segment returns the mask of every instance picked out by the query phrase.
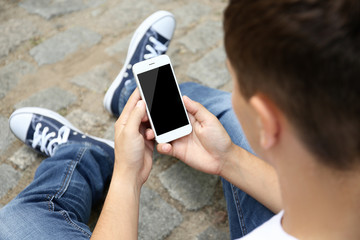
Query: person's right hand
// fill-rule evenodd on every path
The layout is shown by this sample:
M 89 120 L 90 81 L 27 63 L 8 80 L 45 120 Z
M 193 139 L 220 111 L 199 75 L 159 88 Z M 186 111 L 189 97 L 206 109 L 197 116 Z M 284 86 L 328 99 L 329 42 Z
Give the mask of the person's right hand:
M 227 158 L 231 153 L 234 148 L 234 146 L 228 134 L 218 119 L 204 107 L 200 103 L 193 101 L 185 95 L 183 98 L 185 106 L 188 111 L 193 130 L 190 134 L 174 141 L 170 143 L 158 144 L 157 147 L 158 152 L 176 157 L 188 165 L 196 169 L 206 173 L 220 175 L 223 166 Z M 148 132 L 147 136 L 153 136 L 153 132 Z

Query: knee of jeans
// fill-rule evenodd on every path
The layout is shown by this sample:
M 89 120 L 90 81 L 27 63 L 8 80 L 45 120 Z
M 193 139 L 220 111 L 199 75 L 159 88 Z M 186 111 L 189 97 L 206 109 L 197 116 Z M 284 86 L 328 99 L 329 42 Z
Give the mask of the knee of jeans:
M 181 91 L 192 90 L 202 85 L 198 84 L 200 83 L 190 82 L 184 82 L 186 83 L 181 83 L 179 86 Z

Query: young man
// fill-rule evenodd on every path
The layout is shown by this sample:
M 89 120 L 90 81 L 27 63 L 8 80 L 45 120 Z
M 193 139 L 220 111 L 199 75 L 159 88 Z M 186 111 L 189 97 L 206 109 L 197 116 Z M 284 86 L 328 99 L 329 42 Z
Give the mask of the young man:
M 182 93 L 191 97 L 184 97 L 185 105 L 190 115 L 193 131 L 190 135 L 170 143 L 157 145 L 158 151 L 178 158 L 198 170 L 222 176 L 228 205 L 231 233 L 232 238 L 239 238 L 270 217 L 271 212 L 233 186 L 235 185 L 275 212 L 284 209 L 243 239 L 360 239 L 360 231 L 357 225 L 360 219 L 360 42 L 360 2 L 355 0 L 304 1 L 284 0 L 255 1 L 251 0 L 232 0 L 226 10 L 224 19 L 225 45 L 229 60 L 228 64 L 234 83 L 232 101 L 234 110 L 243 127 L 250 142 L 256 152 L 266 163 L 245 150 L 246 145 L 241 143 L 239 129 L 227 106 L 227 96 L 216 91 L 193 85 L 191 91 L 182 86 Z M 150 171 L 151 161 L 149 153 L 154 135 L 151 129 L 142 129 L 141 124 L 146 118 L 144 105 L 140 100 L 139 93 L 135 91 L 116 124 L 115 165 L 113 178 L 103 211 L 93 235 L 94 239 L 136 237 L 138 200 L 141 186 L 146 180 Z M 120 213 L 125 213 L 128 217 L 126 224 Z M 116 228 L 121 221 L 123 228 Z M 198 100 L 202 105 L 190 99 Z
M 140 188 L 149 175 L 152 163 L 153 133 L 150 129 L 145 129 L 141 122 L 146 122 L 144 103 L 140 99 L 132 73 L 131 66 L 139 61 L 162 54 L 166 51 L 175 29 L 175 21 L 171 13 L 159 11 L 147 18 L 136 31 L 131 41 L 124 66 L 106 94 L 104 100 L 104 106 L 111 113 L 117 116 L 121 114 L 116 126 L 115 159 L 114 165 L 114 143 L 109 141 L 84 134 L 59 114 L 46 109 L 36 108 L 25 108 L 14 111 L 9 120 L 11 130 L 22 141 L 34 149 L 48 156 L 40 165 L 34 177 L 34 181 L 13 200 L 0 210 L 0 239 L 87 239 L 91 237 L 103 239 L 135 239 L 137 235 L 138 213 Z M 204 116 L 209 123 L 213 123 L 214 136 L 223 138 L 223 148 L 232 144 L 221 123 L 230 134 L 233 142 L 251 151 L 231 106 L 231 94 L 192 83 L 187 83 L 180 86 L 183 93 L 200 102 L 219 118 L 220 122 L 209 112 L 198 104 L 194 104 L 189 98 L 185 98 L 185 102 L 190 112 L 198 118 Z M 271 217 L 273 213 L 244 192 L 223 179 L 224 189 L 227 198 L 232 236 L 244 235 Z M 259 167 L 270 173 L 264 175 L 274 177 L 268 181 L 255 179 L 255 185 L 261 183 L 268 186 L 269 191 L 265 191 L 259 186 L 253 188 L 248 185 L 248 190 L 274 210 L 280 209 L 275 175 L 271 167 L 261 161 L 255 161 Z M 93 235 L 87 225 L 92 205 L 101 199 L 104 187 L 113 172 L 111 184 L 105 205 Z M 211 166 L 212 157 L 208 155 L 200 169 L 214 174 L 219 173 L 214 161 Z M 199 148 L 199 144 L 195 142 L 192 151 L 196 154 L 204 156 L 204 149 Z M 257 167 L 249 165 L 247 169 L 253 172 Z M 240 210 L 241 206 L 246 206 L 252 211 Z M 262 199 L 260 192 L 266 193 L 267 197 Z M 191 117 L 195 128 L 198 124 Z M 201 108 L 198 114 L 193 113 Z M 216 153 L 216 147 L 212 153 Z
M 360 239 L 360 231 L 357 226 L 360 215 L 359 124 L 360 120 L 359 87 L 358 80 L 360 76 L 359 43 L 360 10 L 358 1 L 314 1 L 272 0 L 267 1 L 235 0 L 230 2 L 225 14 L 225 45 L 229 60 L 228 64 L 234 83 L 232 102 L 235 113 L 231 109 L 230 94 L 192 84 L 181 85 L 181 91 L 185 94 L 184 101 L 193 125 L 193 132 L 188 136 L 168 144 L 157 144 L 157 151 L 175 156 L 198 170 L 222 176 L 229 215 L 231 238 L 238 238 L 252 231 L 245 239 Z M 91 189 L 96 173 L 89 173 L 84 166 L 98 160 L 106 150 L 101 144 L 84 144 L 79 141 L 69 143 L 59 144 L 53 156 L 42 163 L 38 171 L 51 171 L 51 159 L 59 156 L 72 162 L 68 167 L 56 166 L 74 174 L 66 174 L 62 178 L 44 174 L 43 181 L 52 177 L 57 180 L 64 179 L 62 187 L 48 189 L 38 186 L 38 191 L 27 191 L 0 211 L 0 218 L 5 224 L 0 227 L 0 234 L 18 226 L 34 225 L 30 229 L 36 232 L 58 236 L 66 228 L 68 238 L 91 236 L 85 225 L 87 211 L 81 211 L 86 205 L 68 192 L 76 188 L 76 181 Z M 121 115 L 116 124 L 115 149 L 115 161 L 112 179 L 104 207 L 92 238 L 97 239 L 136 239 L 140 188 L 149 176 L 154 133 L 145 127 L 146 117 L 144 105 L 136 89 L 124 109 L 118 108 Z M 57 221 L 58 225 L 51 230 L 25 219 L 32 218 L 31 207 L 36 208 L 46 222 Z M 120 84 L 127 78 L 125 73 L 117 84 L 122 97 L 134 90 L 133 83 Z M 240 121 L 253 148 L 263 161 L 251 154 L 234 113 Z M 11 217 L 18 222 L 7 223 L 6 219 L 12 210 L 18 212 Z M 75 145 L 71 157 L 65 154 L 71 145 Z M 87 180 L 72 181 L 72 177 L 80 175 Z M 102 166 L 94 164 L 93 171 L 100 171 Z M 280 212 L 275 216 L 259 202 L 275 212 Z M 23 134 L 32 139 L 34 134 Z M 39 174 L 34 181 L 42 178 Z M 90 191 L 83 194 L 92 195 Z

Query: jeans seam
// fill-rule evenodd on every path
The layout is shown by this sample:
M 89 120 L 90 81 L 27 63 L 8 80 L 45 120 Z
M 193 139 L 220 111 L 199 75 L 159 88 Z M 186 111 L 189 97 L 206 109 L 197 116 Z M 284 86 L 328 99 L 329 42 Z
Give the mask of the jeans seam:
M 247 230 L 245 224 L 244 216 L 243 215 L 239 198 L 235 190 L 234 191 L 235 186 L 232 184 L 230 184 L 232 192 L 233 192 L 234 201 L 237 209 L 238 215 L 240 226 L 242 233 L 243 237 L 244 236 L 247 234 Z
M 50 211 L 54 211 L 54 205 L 52 201 L 53 199 L 53 195 L 52 197 L 49 193 L 46 198 L 46 202 L 48 203 L 48 210 Z
M 60 210 L 60 214 L 64 217 L 65 221 L 76 229 L 83 233 L 84 234 L 88 237 L 90 238 L 91 236 L 91 234 L 90 234 L 81 227 L 74 222 L 72 220 L 69 215 L 67 211 L 62 210 L 61 212 Z
M 53 197 L 55 198 L 59 198 L 63 195 L 67 188 L 69 182 L 70 182 L 72 174 L 77 164 L 85 152 L 86 151 L 86 147 L 84 147 L 80 149 L 76 157 L 76 159 L 71 161 L 71 163 L 68 168 L 67 172 L 63 181 L 60 188 L 59 189 Z
M 80 160 L 86 151 L 88 147 L 82 147 L 78 152 L 74 161 L 73 159 L 66 170 L 66 174 L 63 181 L 62 182 L 58 191 L 53 195 L 47 194 L 47 199 L 49 211 L 54 211 L 55 209 L 53 200 L 55 199 L 53 198 L 59 198 L 64 194 L 71 179 L 71 176 L 77 164 Z M 78 225 L 74 222 L 71 219 L 67 211 L 63 210 L 59 211 L 59 212 L 64 218 L 66 222 L 76 229 L 84 234 L 88 237 L 89 237 L 90 239 L 91 235 Z
M 48 194 L 46 197 L 46 201 L 48 202 L 48 210 L 50 211 L 54 211 L 54 205 L 53 200 L 63 189 L 68 181 L 67 180 L 70 173 L 73 168 L 74 170 L 73 165 L 78 161 L 77 159 L 79 159 L 80 155 L 82 155 L 84 151 L 79 151 L 77 155 L 76 160 L 77 161 L 72 160 L 66 172 L 65 178 L 63 180 L 61 184 L 59 189 L 57 190 L 55 194 L 51 195 L 52 194 Z M 80 149 L 83 150 L 84 148 Z M 60 197 L 62 195 L 61 193 Z

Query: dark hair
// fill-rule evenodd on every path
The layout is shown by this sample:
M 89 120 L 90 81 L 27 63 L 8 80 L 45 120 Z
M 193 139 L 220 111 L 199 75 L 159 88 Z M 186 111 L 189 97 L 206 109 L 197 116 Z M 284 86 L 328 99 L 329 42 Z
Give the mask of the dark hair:
M 247 99 L 260 92 L 271 98 L 285 114 L 296 130 L 298 136 L 309 150 L 322 162 L 329 166 L 342 170 L 350 169 L 360 165 L 360 37 L 360 0 L 231 0 L 224 14 L 225 46 L 227 55 L 235 71 L 239 82 L 242 95 Z

